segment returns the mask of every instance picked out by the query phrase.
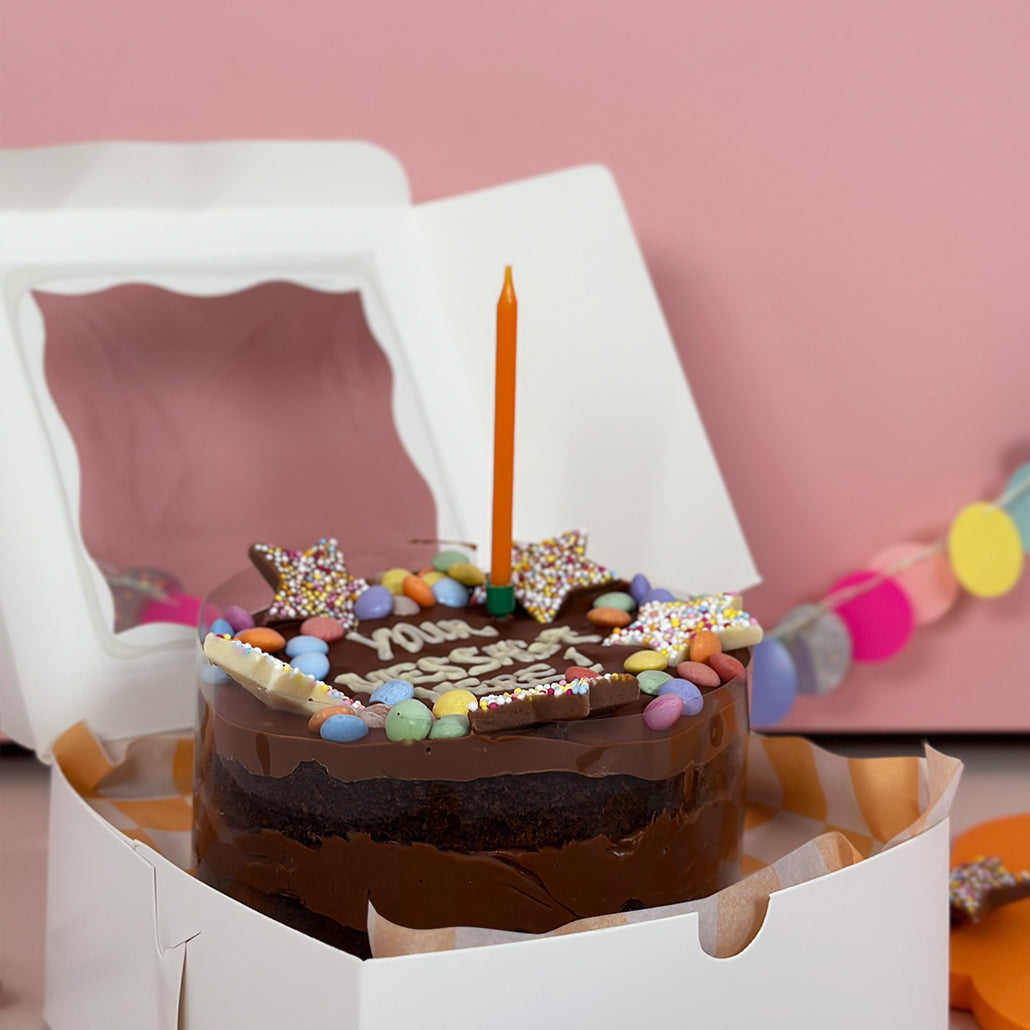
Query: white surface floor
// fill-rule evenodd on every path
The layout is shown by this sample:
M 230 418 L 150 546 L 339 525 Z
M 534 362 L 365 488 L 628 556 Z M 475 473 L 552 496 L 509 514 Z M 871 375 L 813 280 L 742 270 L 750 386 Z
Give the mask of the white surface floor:
M 43 977 L 47 818 L 47 768 L 28 755 L 5 753 L 0 758 L 0 1029 L 5 1030 L 39 1030 L 43 1025 Z M 952 812 L 952 834 L 989 819 L 1030 810 L 1030 739 L 934 743 L 941 749 L 964 760 L 967 768 Z M 858 756 L 920 753 L 921 748 L 915 743 L 872 740 L 835 741 L 827 746 L 833 751 Z M 952 1011 L 949 1030 L 973 1030 L 977 1025 L 968 1015 Z

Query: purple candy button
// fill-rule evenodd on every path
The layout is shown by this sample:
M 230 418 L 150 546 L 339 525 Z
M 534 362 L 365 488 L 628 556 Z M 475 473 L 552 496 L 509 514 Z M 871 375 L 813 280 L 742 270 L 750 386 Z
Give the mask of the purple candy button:
M 393 601 L 393 596 L 385 586 L 375 585 L 368 588 L 359 595 L 354 606 L 354 613 L 359 621 L 383 618 L 392 613 Z
M 697 686 L 689 681 L 682 679 L 671 679 L 661 684 L 659 688 L 659 698 L 669 695 L 678 696 L 682 703 L 682 715 L 697 715 L 703 708 L 703 698 Z

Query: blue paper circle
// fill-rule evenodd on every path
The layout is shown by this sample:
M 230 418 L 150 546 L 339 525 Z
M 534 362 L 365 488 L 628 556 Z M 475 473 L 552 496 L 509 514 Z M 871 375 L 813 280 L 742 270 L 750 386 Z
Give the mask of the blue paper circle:
M 852 655 L 851 638 L 843 621 L 831 610 L 824 611 L 816 604 L 801 604 L 787 613 L 776 628 L 776 635 L 787 648 L 794 663 L 797 693 L 807 695 L 823 695 L 835 689 L 843 681 L 851 665 Z
M 797 686 L 797 674 L 788 649 L 776 638 L 766 638 L 754 647 L 753 654 L 751 707 L 751 723 L 757 727 L 768 727 L 781 720 L 789 711 L 793 703 Z
M 1025 491 L 1013 500 L 1005 504 L 1005 508 L 1018 530 L 1023 546 L 1024 552 L 1030 554 L 1030 462 L 1018 468 L 1009 480 L 1004 493 L 1008 494 L 1021 488 Z

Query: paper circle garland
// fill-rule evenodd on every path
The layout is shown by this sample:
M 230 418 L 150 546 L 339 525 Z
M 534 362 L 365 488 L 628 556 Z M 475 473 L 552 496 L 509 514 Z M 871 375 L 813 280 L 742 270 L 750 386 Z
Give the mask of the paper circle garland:
M 776 638 L 766 638 L 754 647 L 752 663 L 752 690 L 750 706 L 752 724 L 758 727 L 769 726 L 781 720 L 791 708 L 796 693 L 797 679 L 794 664 L 786 647 Z
M 899 652 L 910 638 L 914 625 L 913 609 L 906 595 L 891 578 L 882 578 L 876 571 L 864 570 L 844 577 L 831 588 L 830 595 L 862 588 L 862 592 L 835 606 L 838 615 L 845 625 L 852 640 L 853 654 L 856 661 L 876 662 L 884 660 Z
M 846 626 L 835 612 L 823 609 L 817 604 L 802 604 L 788 612 L 773 633 L 787 648 L 796 670 L 796 693 L 807 695 L 820 695 L 828 693 L 841 684 L 850 666 L 852 657 L 852 642 Z
M 870 568 L 890 577 L 903 591 L 911 604 L 916 625 L 925 625 L 939 619 L 950 610 L 960 595 L 960 586 L 944 553 L 928 554 L 927 544 L 899 543 L 880 551 L 869 564 Z M 899 566 L 904 566 L 895 571 L 890 570 Z
M 956 576 L 961 584 L 968 592 L 981 597 L 998 597 L 1008 592 L 1017 582 L 1021 573 L 1024 559 L 1022 539 L 1014 521 L 1004 509 L 984 502 L 976 502 L 963 508 L 951 525 L 948 537 L 948 555 Z
M 1019 468 L 1011 477 L 1006 487 L 1005 494 L 1009 495 L 1021 491 L 1006 507 L 1006 508 L 1020 535 L 1024 552 L 1030 554 L 1030 463 Z

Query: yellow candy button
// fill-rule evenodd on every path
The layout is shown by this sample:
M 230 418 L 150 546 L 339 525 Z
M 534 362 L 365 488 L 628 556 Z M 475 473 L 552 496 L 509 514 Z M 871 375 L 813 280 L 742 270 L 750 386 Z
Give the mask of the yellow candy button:
M 624 670 L 634 674 L 649 670 L 666 670 L 668 663 L 665 653 L 653 650 L 642 650 L 632 654 L 624 660 Z
M 447 568 L 447 575 L 466 586 L 473 587 L 482 584 L 485 580 L 485 575 L 481 569 L 470 563 L 454 563 Z
M 981 597 L 996 597 L 1007 593 L 1017 582 L 1021 574 L 1024 558 L 1019 529 L 1005 510 L 984 502 L 975 502 L 962 510 L 952 523 L 948 538 L 948 556 L 956 578 L 968 592 Z
M 406 577 L 411 574 L 409 570 L 401 568 L 392 568 L 384 573 L 381 577 L 380 582 L 392 595 L 399 595 L 403 593 L 403 582 Z
M 476 701 L 476 697 L 470 691 L 462 689 L 454 689 L 446 692 L 437 699 L 433 706 L 433 715 L 438 719 L 448 715 L 468 715 L 468 704 Z
M 427 570 L 420 573 L 419 576 L 427 586 L 431 586 L 440 579 L 444 578 L 445 574 L 436 570 Z

